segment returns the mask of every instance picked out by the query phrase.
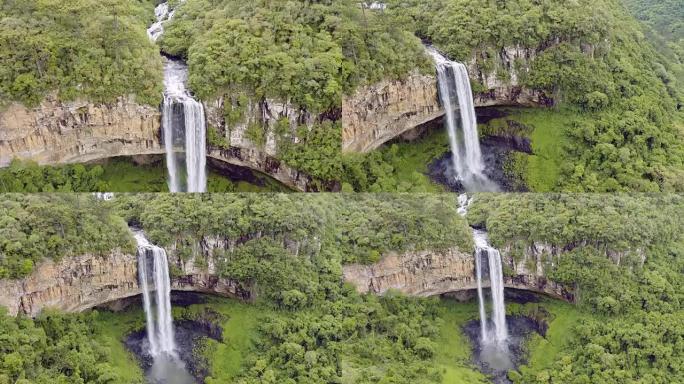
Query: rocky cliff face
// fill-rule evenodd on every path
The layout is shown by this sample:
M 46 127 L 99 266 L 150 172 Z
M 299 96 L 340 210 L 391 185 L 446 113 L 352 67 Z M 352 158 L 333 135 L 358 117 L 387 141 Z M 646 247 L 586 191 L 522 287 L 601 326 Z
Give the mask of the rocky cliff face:
M 314 118 L 310 113 L 287 102 L 281 102 L 269 99 L 259 101 L 251 99 L 240 100 L 246 105 L 237 105 L 238 101 L 226 96 L 206 103 L 207 122 L 209 126 L 218 130 L 229 146 L 251 150 L 257 150 L 268 156 L 275 157 L 278 149 L 277 136 L 278 124 L 284 122 L 287 133 L 293 137 L 296 143 L 296 131 L 299 125 L 313 126 Z M 229 124 L 225 115 L 226 105 L 234 104 L 236 109 L 240 110 L 241 118 L 237 123 Z M 256 126 L 263 131 L 263 143 L 256 143 L 249 137 L 248 130 L 250 126 Z
M 343 137 L 343 151 L 352 152 L 367 152 L 377 148 L 384 143 L 418 126 L 442 116 L 444 112 L 438 98 L 438 93 L 435 75 L 425 75 L 415 72 L 402 81 L 386 81 L 360 88 L 352 95 L 344 98 L 342 109 Z M 542 92 L 530 90 L 521 86 L 520 77 L 529 67 L 536 54 L 535 50 L 516 46 L 503 48 L 495 57 L 487 57 L 493 64 L 493 69 L 486 71 L 481 70 L 478 64 L 487 53 L 477 53 L 467 65 L 472 80 L 484 85 L 487 90 L 474 95 L 476 107 L 495 106 L 538 106 L 552 103 Z
M 231 125 L 226 122 L 225 109 L 225 104 L 236 102 L 225 96 L 206 104 L 206 109 L 208 126 L 216 130 L 226 145 L 222 147 L 210 146 L 208 153 L 209 157 L 235 165 L 257 170 L 270 176 L 296 191 L 307 192 L 315 192 L 320 189 L 329 190 L 335 189 L 335 186 L 314 180 L 310 175 L 289 166 L 278 159 L 278 129 L 285 129 L 294 142 L 298 141 L 296 134 L 298 126 L 313 126 L 314 117 L 306 111 L 291 104 L 267 99 L 259 102 L 252 100 L 247 100 L 246 105 L 241 106 L 243 116 L 239 122 Z M 248 133 L 249 128 L 261 130 L 263 137 L 263 143 L 256 143 Z
M 471 254 L 462 252 L 457 247 L 439 252 L 424 251 L 401 254 L 393 253 L 386 255 L 377 263 L 370 265 L 362 265 L 356 264 L 344 266 L 343 271 L 345 280 L 353 284 L 359 292 L 364 293 L 384 294 L 389 290 L 396 290 L 409 295 L 425 297 L 475 287 L 475 260 Z
M 14 103 L 0 113 L 0 167 L 7 166 L 13 158 L 17 158 L 34 160 L 41 164 L 55 164 L 84 162 L 108 157 L 164 153 L 160 142 L 160 112 L 155 108 L 140 105 L 130 98 L 121 98 L 114 104 L 97 104 L 81 101 L 68 102 L 64 103 L 56 101 L 55 97 L 49 97 L 38 107 L 29 109 L 20 104 Z
M 408 295 L 424 297 L 477 289 L 475 265 L 475 259 L 472 253 L 453 248 L 439 252 L 432 251 L 412 252 L 401 254 L 389 254 L 377 263 L 370 265 L 360 265 L 356 264 L 344 266 L 343 271 L 345 280 L 353 284 L 360 293 L 383 294 L 390 290 L 395 290 Z M 549 280 L 541 273 L 520 267 L 512 276 L 505 276 L 504 283 L 506 287 L 543 293 L 564 300 L 573 301 L 573 294 L 567 287 Z M 504 253 L 504 264 L 511 265 L 513 259 Z
M 138 283 L 137 256 L 117 251 L 104 256 L 86 255 L 71 257 L 66 257 L 60 261 L 46 261 L 38 266 L 30 276 L 20 280 L 0 280 L 0 305 L 7 307 L 10 314 L 15 315 L 20 313 L 35 317 L 44 308 L 54 308 L 70 312 L 78 312 L 116 300 L 141 294 L 141 290 Z M 184 261 L 170 256 L 169 261 L 175 273 L 172 277 L 172 289 L 176 290 L 202 292 L 245 299 L 250 299 L 250 293 L 234 281 L 217 277 L 214 263 L 200 266 L 194 257 Z
M 0 167 L 7 166 L 15 158 L 35 161 L 41 164 L 81 163 L 110 157 L 161 154 L 165 152 L 161 138 L 161 112 L 156 108 L 136 104 L 132 99 L 121 98 L 114 104 L 96 104 L 78 101 L 62 103 L 51 97 L 35 108 L 29 109 L 20 104 L 14 103 L 0 113 Z M 269 175 L 291 188 L 300 191 L 314 190 L 312 177 L 281 163 L 276 157 L 275 125 L 281 117 L 292 119 L 293 131 L 301 119 L 308 120 L 308 116 L 286 104 L 267 102 L 260 106 L 250 105 L 243 122 L 230 131 L 230 148 L 225 150 L 214 148 L 208 151 L 208 156 L 227 163 L 252 169 Z M 257 119 L 264 119 L 269 127 L 265 146 L 258 146 L 248 139 L 246 133 L 247 127 Z M 223 100 L 207 104 L 207 120 L 212 127 L 223 123 Z
M 435 76 L 429 76 L 414 72 L 405 79 L 400 81 L 385 81 L 372 85 L 359 88 L 353 96 L 343 98 L 342 113 L 342 140 L 343 151 L 352 152 L 367 152 L 374 149 L 405 132 L 443 115 L 444 111 L 439 104 L 437 93 L 437 85 Z

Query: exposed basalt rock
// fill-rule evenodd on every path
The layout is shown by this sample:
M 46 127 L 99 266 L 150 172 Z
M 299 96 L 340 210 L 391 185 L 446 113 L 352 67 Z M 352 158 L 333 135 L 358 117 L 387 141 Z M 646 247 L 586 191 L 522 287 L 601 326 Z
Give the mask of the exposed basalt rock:
M 55 308 L 70 312 L 79 312 L 109 302 L 141 294 L 141 290 L 138 284 L 137 256 L 123 252 L 114 251 L 105 256 L 87 255 L 64 258 L 57 262 L 48 260 L 38 265 L 30 276 L 19 280 L 0 280 L 0 305 L 7 307 L 10 314 L 15 315 L 19 313 L 35 317 L 44 308 Z M 250 300 L 251 293 L 237 282 L 218 277 L 214 263 L 203 266 L 198 266 L 194 257 L 184 261 L 170 255 L 169 262 L 178 272 L 172 276 L 172 289 L 176 290 L 208 293 Z
M 228 147 L 221 148 L 210 146 L 208 153 L 209 157 L 235 165 L 250 168 L 265 173 L 289 187 L 295 190 L 305 192 L 313 192 L 321 190 L 333 190 L 338 189 L 334 184 L 316 180 L 307 174 L 285 164 L 277 158 L 278 150 L 278 139 L 277 126 L 281 120 L 285 120 L 289 129 L 288 135 L 296 144 L 297 140 L 296 131 L 299 126 L 312 126 L 314 121 L 313 116 L 308 112 L 289 103 L 281 103 L 274 100 L 265 99 L 258 102 L 249 99 L 246 105 L 240 107 L 244 110 L 241 121 L 229 127 L 224 114 L 225 103 L 236 102 L 222 97 L 206 104 L 207 122 L 209 126 L 217 130 Z M 254 142 L 247 133 L 250 126 L 263 130 L 264 144 L 259 144 Z
M 34 161 L 46 165 L 87 162 L 114 157 L 164 154 L 165 150 L 161 138 L 161 114 L 158 108 L 136 104 L 132 98 L 121 98 L 114 104 L 95 104 L 87 102 L 60 102 L 51 96 L 39 106 L 30 110 L 16 102 L 0 113 L 0 167 L 5 167 L 15 158 Z M 300 191 L 312 191 L 322 186 L 328 189 L 335 189 L 334 185 L 314 181 L 311 177 L 280 162 L 276 157 L 275 125 L 280 118 L 290 119 L 293 132 L 300 123 L 310 124 L 311 118 L 306 112 L 298 110 L 289 105 L 272 102 L 263 102 L 250 106 L 243 122 L 230 131 L 230 148 L 226 150 L 215 148 L 207 152 L 208 156 L 225 163 L 248 168 L 270 175 L 290 188 Z M 247 126 L 257 119 L 267 122 L 269 128 L 265 145 L 261 147 L 254 144 L 246 136 Z M 223 121 L 223 100 L 208 103 L 206 110 L 209 126 L 215 126 Z
M 452 248 L 444 251 L 432 251 L 410 252 L 403 254 L 390 253 L 373 265 L 363 265 L 355 264 L 344 266 L 343 271 L 345 280 L 354 285 L 360 293 L 384 294 L 390 290 L 395 290 L 408 295 L 425 297 L 453 292 L 476 289 L 477 285 L 475 269 L 475 259 L 472 253 L 462 251 L 456 248 Z M 549 280 L 543 275 L 522 268 L 519 274 L 504 277 L 505 287 L 538 292 L 569 301 L 573 301 L 573 294 L 567 287 Z M 511 260 L 508 256 L 504 255 L 504 264 L 510 264 Z
M 343 152 L 368 152 L 411 129 L 442 116 L 444 112 L 438 99 L 438 90 L 435 75 L 425 75 L 415 72 L 402 81 L 386 81 L 360 88 L 354 94 L 344 98 L 342 109 L 343 137 Z M 543 92 L 524 88 L 520 83 L 521 73 L 529 71 L 529 65 L 536 55 L 536 50 L 516 46 L 503 48 L 496 57 L 488 58 L 494 63 L 493 70 L 486 72 L 480 70 L 478 64 L 487 53 L 477 53 L 468 64 L 469 72 L 472 79 L 484 85 L 487 90 L 474 95 L 475 107 L 498 106 L 547 106 L 553 104 L 553 100 L 547 98 Z
M 37 107 L 29 109 L 20 104 L 13 103 L 0 113 L 0 167 L 8 165 L 13 158 L 30 159 L 42 164 L 55 164 L 85 162 L 97 159 L 113 157 L 146 154 L 157 154 L 165 152 L 160 143 L 160 112 L 155 108 L 137 104 L 133 98 L 120 98 L 113 104 L 96 104 L 83 101 L 59 102 L 53 97 L 49 97 Z
M 476 284 L 474 271 L 475 267 L 475 260 L 472 254 L 463 252 L 456 248 L 452 248 L 444 251 L 430 251 L 412 252 L 403 254 L 391 253 L 385 256 L 377 263 L 370 265 L 362 265 L 356 264 L 344 266 L 343 271 L 345 280 L 353 284 L 360 293 L 366 293 L 383 294 L 390 290 L 396 290 L 409 295 L 420 296 L 430 296 L 458 290 L 469 289 Z
M 315 192 L 321 190 L 334 190 L 338 188 L 332 183 L 315 182 L 315 179 L 307 174 L 285 164 L 280 160 L 261 151 L 255 148 L 231 147 L 227 149 L 214 148 L 208 149 L 207 156 L 213 159 L 225 162 L 229 164 L 245 167 L 264 173 L 279 181 L 291 189 L 302 192 Z
M 368 152 L 406 131 L 439 117 L 444 114 L 437 97 L 437 84 L 435 76 L 428 76 L 415 72 L 402 80 L 386 81 L 360 88 L 352 95 L 343 99 L 342 112 L 342 150 L 349 152 Z

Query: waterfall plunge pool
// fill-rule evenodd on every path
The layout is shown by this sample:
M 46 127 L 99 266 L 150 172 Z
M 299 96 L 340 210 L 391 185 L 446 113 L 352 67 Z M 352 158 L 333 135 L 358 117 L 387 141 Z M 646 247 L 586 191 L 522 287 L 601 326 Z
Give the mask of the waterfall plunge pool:
M 511 384 L 507 376 L 509 370 L 514 370 L 526 363 L 525 341 L 535 332 L 545 337 L 545 328 L 533 319 L 525 316 L 506 316 L 506 322 L 508 330 L 508 337 L 506 341 L 499 344 L 495 341 L 483 342 L 481 335 L 481 325 L 479 319 L 472 320 L 465 324 L 463 331 L 467 336 L 473 347 L 473 360 L 476 366 L 484 373 L 491 376 L 493 384 Z
M 222 331 L 220 327 L 203 321 L 184 320 L 174 322 L 176 349 L 177 357 L 165 356 L 158 356 L 154 358 L 149 352 L 149 344 L 145 330 L 136 331 L 126 337 L 124 343 L 127 349 L 133 353 L 144 371 L 147 382 L 151 384 L 200 384 L 208 374 L 205 362 L 192 352 L 202 343 L 204 338 L 210 338 L 218 341 L 222 340 Z

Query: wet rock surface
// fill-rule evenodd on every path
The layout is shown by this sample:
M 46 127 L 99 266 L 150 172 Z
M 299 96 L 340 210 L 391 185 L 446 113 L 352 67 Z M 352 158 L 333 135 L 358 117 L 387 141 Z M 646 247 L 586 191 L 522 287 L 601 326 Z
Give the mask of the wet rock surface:
M 502 192 L 527 192 L 526 188 L 521 188 L 520 183 L 507 174 L 505 170 L 506 163 L 511 152 L 518 151 L 522 147 L 529 146 L 529 141 L 526 139 L 518 139 L 519 143 L 512 139 L 501 137 L 488 137 L 481 141 L 481 148 L 483 160 L 485 167 L 485 175 L 499 186 Z M 452 160 L 452 153 L 448 151 L 441 156 L 433 160 L 428 166 L 428 175 L 433 182 L 443 185 L 449 192 L 464 192 L 464 188 L 461 182 L 456 179 L 456 175 L 453 169 Z
M 534 333 L 538 333 L 544 337 L 546 330 L 537 320 L 523 316 L 506 316 L 506 322 L 508 327 L 509 337 L 505 345 L 496 347 L 489 345 L 483 345 L 481 338 L 480 321 L 476 319 L 469 322 L 463 327 L 463 331 L 468 337 L 473 347 L 473 361 L 480 370 L 491 378 L 494 384 L 510 384 L 511 382 L 507 376 L 509 369 L 516 369 L 526 362 L 526 355 L 524 347 L 524 341 Z
M 209 374 L 207 365 L 200 356 L 196 356 L 193 352 L 200 344 L 203 338 L 210 338 L 216 340 L 222 340 L 222 329 L 217 325 L 208 321 L 202 320 L 182 320 L 174 323 L 177 352 L 180 363 L 186 365 L 183 367 L 193 377 L 195 383 L 200 384 L 204 382 L 204 378 Z M 171 381 L 161 380 L 153 378 L 153 365 L 155 362 L 149 351 L 148 342 L 145 329 L 129 334 L 124 341 L 125 346 L 135 355 L 144 371 L 149 382 L 156 384 L 171 384 Z

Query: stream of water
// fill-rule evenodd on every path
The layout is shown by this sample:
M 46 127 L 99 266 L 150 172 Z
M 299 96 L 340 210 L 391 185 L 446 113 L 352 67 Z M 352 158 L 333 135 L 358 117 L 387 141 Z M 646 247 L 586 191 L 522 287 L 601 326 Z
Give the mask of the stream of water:
M 206 118 L 203 104 L 195 99 L 187 88 L 188 76 L 188 66 L 180 60 L 168 58 L 165 63 L 164 70 L 164 99 L 162 107 L 162 136 L 165 147 L 169 192 L 205 192 L 207 183 L 206 162 Z M 152 41 L 156 41 L 164 34 L 164 25 L 172 19 L 175 13 L 175 9 L 170 9 L 168 3 L 162 3 L 156 7 L 155 12 L 157 20 L 148 30 L 148 35 Z
M 464 64 L 449 60 L 433 47 L 426 47 L 427 51 L 435 62 L 441 104 L 445 111 L 445 123 L 448 131 L 452 157 L 452 164 L 455 176 L 461 183 L 466 192 L 494 192 L 499 191 L 499 187 L 484 174 L 485 167 L 481 152 L 473 96 L 467 69 Z
M 152 364 L 146 373 L 148 381 L 153 384 L 191 384 L 196 382 L 187 370 L 185 365 L 178 356 L 171 309 L 171 287 L 167 255 L 163 248 L 151 244 L 142 231 L 135 231 L 134 236 L 137 242 L 138 268 L 139 283 L 142 291 L 144 309 L 146 321 L 146 351 L 152 359 Z

